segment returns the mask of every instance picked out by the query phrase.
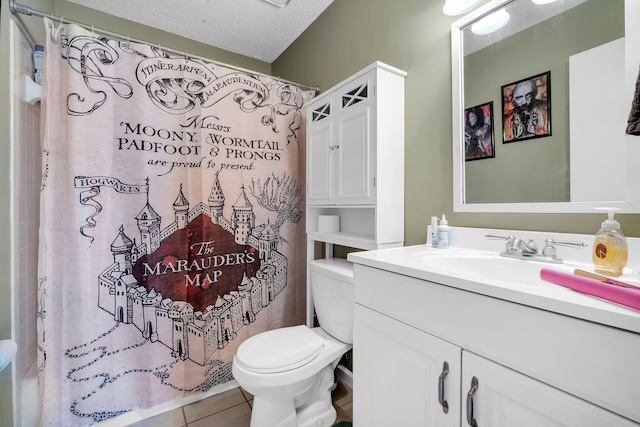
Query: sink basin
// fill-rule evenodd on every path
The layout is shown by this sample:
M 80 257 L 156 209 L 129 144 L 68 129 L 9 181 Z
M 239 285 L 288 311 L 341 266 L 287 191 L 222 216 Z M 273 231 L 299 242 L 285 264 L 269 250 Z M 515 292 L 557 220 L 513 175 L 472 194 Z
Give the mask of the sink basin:
M 468 278 L 478 281 L 489 282 L 493 281 L 508 282 L 513 284 L 536 285 L 550 285 L 544 281 L 540 277 L 540 269 L 547 268 L 572 273 L 575 268 L 589 269 L 589 265 L 567 264 L 554 264 L 531 260 L 524 260 L 504 257 L 492 253 L 477 251 L 459 251 L 454 249 L 437 253 L 431 252 L 423 256 L 424 263 L 433 271 L 441 271 L 451 275 Z
M 593 273 L 593 264 L 568 261 L 558 264 L 526 259 L 520 259 L 501 256 L 497 253 L 475 250 L 455 248 L 450 248 L 445 250 L 424 252 L 419 254 L 420 263 L 424 265 L 430 270 L 434 272 L 467 279 L 477 282 L 489 283 L 496 282 L 507 283 L 511 286 L 558 286 L 540 278 L 540 271 L 544 268 L 571 274 L 577 269 Z M 629 268 L 625 268 L 623 275 L 615 279 L 640 288 L 640 278 Z

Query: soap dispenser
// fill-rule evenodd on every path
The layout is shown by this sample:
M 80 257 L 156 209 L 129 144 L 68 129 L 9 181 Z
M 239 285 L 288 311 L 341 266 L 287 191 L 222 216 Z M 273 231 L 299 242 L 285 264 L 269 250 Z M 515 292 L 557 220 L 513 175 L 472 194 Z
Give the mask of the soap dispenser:
M 437 231 L 437 238 L 438 242 L 437 246 L 440 248 L 448 248 L 450 245 L 450 228 L 446 219 L 445 214 L 442 214 L 442 217 L 438 226 Z
M 596 233 L 593 249 L 592 257 L 596 273 L 603 274 L 609 276 L 620 276 L 627 262 L 628 254 L 627 243 L 626 238 L 621 231 L 619 222 L 614 219 L 615 208 L 600 208 L 599 209 L 608 211 L 608 218 L 602 222 L 600 230 Z

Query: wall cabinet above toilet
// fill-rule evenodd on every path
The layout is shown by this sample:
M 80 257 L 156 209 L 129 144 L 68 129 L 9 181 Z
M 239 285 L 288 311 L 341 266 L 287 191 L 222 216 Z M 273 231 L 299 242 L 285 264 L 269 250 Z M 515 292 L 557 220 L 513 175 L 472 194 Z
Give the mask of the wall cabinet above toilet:
M 307 202 L 312 205 L 359 204 L 371 204 L 375 203 L 374 176 L 375 145 L 371 139 L 371 135 L 374 131 L 372 113 L 375 109 L 373 98 L 375 74 L 371 72 L 345 84 L 321 100 L 320 104 L 311 107 L 307 143 Z
M 307 232 L 317 240 L 370 250 L 386 244 L 402 244 L 404 237 L 404 84 L 405 72 L 377 61 L 306 104 L 306 178 Z M 340 219 L 340 233 L 336 234 L 318 228 L 318 215 L 338 215 Z

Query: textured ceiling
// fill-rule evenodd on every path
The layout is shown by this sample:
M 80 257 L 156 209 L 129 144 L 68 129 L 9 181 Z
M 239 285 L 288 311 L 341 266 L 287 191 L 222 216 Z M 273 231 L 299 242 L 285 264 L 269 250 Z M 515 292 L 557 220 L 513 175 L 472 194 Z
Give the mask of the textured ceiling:
M 142 24 L 153 27 L 239 54 L 271 63 L 320 15 L 333 0 L 291 0 L 286 7 L 280 7 L 262 0 L 110 0 L 68 0 L 74 3 Z

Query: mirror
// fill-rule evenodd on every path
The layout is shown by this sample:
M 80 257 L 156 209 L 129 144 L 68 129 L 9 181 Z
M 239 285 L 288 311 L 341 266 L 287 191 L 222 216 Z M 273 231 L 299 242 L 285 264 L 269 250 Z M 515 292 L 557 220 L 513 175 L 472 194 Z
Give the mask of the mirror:
M 640 137 L 625 135 L 640 59 L 640 36 L 630 23 L 640 18 L 640 2 L 619 0 L 559 0 L 545 5 L 539 0 L 493 0 L 452 25 L 452 56 L 454 211 L 483 212 L 594 212 L 593 208 L 600 206 L 620 207 L 623 212 L 640 212 L 640 171 L 631 159 L 640 159 Z M 478 23 L 498 11 L 507 25 L 487 34 L 476 34 Z

